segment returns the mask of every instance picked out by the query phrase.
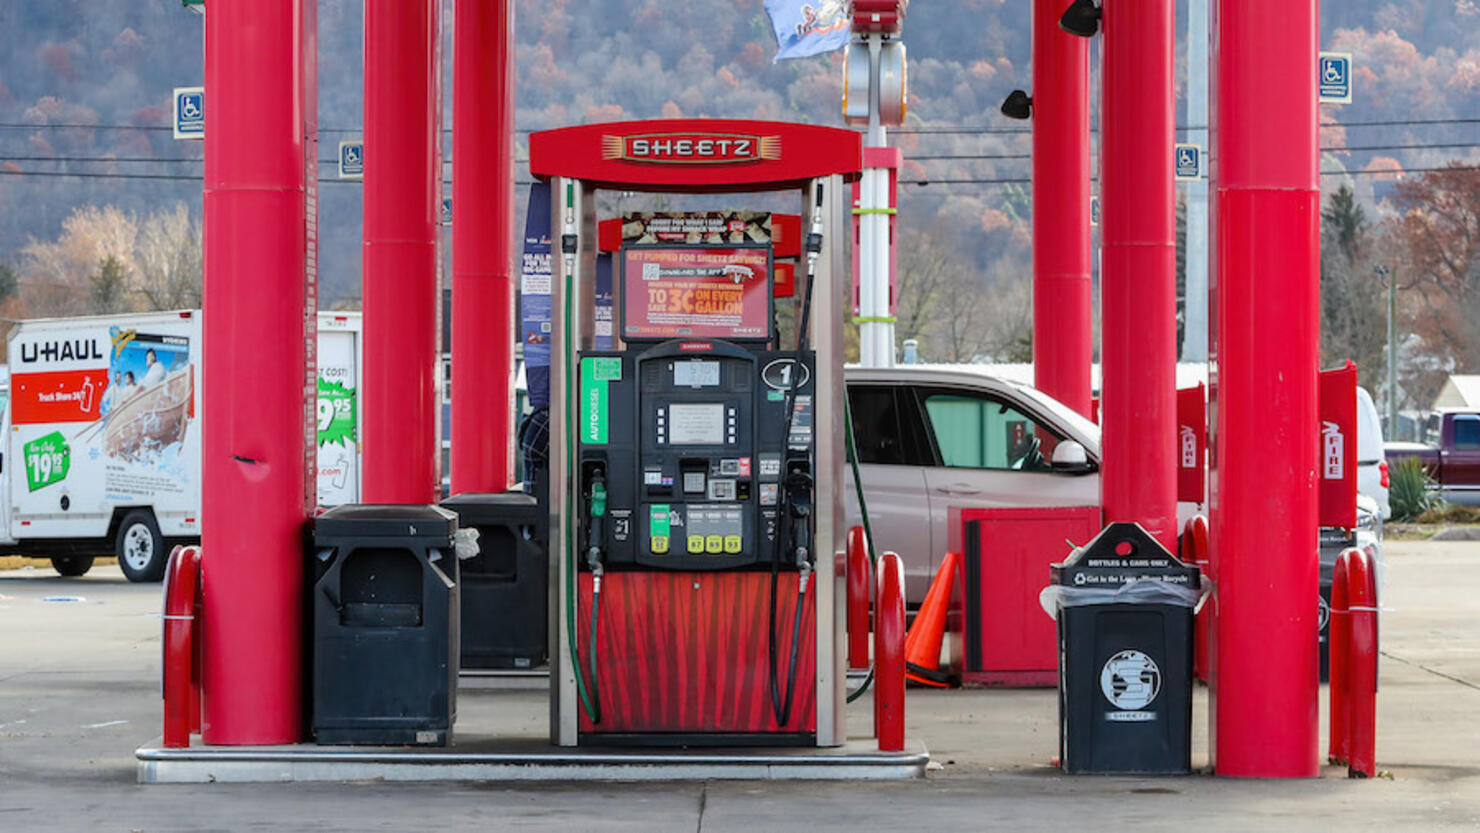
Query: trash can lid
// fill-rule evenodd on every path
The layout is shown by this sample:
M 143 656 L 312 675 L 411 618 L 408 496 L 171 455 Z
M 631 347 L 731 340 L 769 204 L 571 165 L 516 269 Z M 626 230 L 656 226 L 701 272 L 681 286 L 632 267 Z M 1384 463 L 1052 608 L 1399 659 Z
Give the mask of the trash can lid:
M 1077 587 L 1113 587 L 1144 579 L 1150 579 L 1193 588 L 1200 587 L 1200 569 L 1181 561 L 1136 522 L 1116 522 L 1108 525 L 1085 546 L 1075 549 L 1064 562 L 1051 567 L 1052 583 Z
M 315 538 L 332 537 L 423 537 L 449 540 L 458 528 L 457 515 L 447 509 L 430 505 L 366 504 L 354 504 L 333 507 L 314 519 Z
M 518 491 L 498 493 L 461 493 L 445 500 L 439 505 L 457 513 L 464 527 L 477 523 L 492 524 L 496 523 L 529 524 L 537 523 L 542 513 L 539 503 L 534 496 Z

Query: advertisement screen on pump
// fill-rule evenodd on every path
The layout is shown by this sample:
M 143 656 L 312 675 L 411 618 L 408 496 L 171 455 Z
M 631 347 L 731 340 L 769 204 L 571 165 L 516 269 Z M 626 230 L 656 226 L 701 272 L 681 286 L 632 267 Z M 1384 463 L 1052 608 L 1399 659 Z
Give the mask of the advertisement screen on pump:
M 770 248 L 762 245 L 732 247 L 680 246 L 624 246 L 622 253 L 623 338 L 630 340 L 659 340 L 690 337 L 741 340 L 766 340 L 771 333 Z
M 191 315 L 129 316 L 115 324 L 101 318 L 21 329 L 10 345 L 12 374 L 12 429 L 9 446 L 13 460 L 9 484 L 16 518 L 35 517 L 33 533 L 43 533 L 47 524 L 65 523 L 69 517 L 107 517 L 113 505 L 155 505 L 162 526 L 177 526 L 179 532 L 189 532 L 197 523 L 200 430 L 196 403 L 199 321 Z M 180 513 L 172 525 L 164 516 L 173 509 Z

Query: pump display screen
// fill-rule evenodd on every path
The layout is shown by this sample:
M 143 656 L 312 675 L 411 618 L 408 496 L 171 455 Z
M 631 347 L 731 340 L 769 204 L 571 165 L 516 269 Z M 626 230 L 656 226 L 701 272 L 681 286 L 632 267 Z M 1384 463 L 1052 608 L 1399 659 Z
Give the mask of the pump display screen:
M 674 363 L 674 385 L 680 387 L 713 387 L 720 384 L 720 367 L 718 362 L 708 361 L 685 361 Z
M 628 340 L 663 340 L 688 337 L 764 341 L 771 335 L 771 247 L 764 245 L 720 247 L 696 246 L 643 246 L 624 246 L 622 253 L 622 336 Z
M 725 406 L 721 404 L 687 404 L 673 403 L 668 406 L 668 441 L 674 445 L 723 445 L 725 440 Z

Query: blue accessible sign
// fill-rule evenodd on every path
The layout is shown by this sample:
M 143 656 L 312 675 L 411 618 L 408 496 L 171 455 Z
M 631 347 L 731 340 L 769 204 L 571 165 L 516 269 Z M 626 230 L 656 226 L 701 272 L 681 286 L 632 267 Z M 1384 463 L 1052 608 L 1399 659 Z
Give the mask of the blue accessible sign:
M 173 90 L 173 135 L 175 139 L 203 139 L 205 134 L 204 87 L 180 87 Z
M 1175 144 L 1174 153 L 1175 177 L 1177 181 L 1195 181 L 1201 178 L 1201 160 L 1202 150 L 1200 146 L 1195 144 L 1179 144 Z
M 339 143 L 338 162 L 338 175 L 340 179 L 362 179 L 364 172 L 364 150 L 363 141 L 343 141 Z
M 1352 55 L 1348 53 L 1320 52 L 1318 62 L 1318 101 L 1322 103 L 1352 103 Z

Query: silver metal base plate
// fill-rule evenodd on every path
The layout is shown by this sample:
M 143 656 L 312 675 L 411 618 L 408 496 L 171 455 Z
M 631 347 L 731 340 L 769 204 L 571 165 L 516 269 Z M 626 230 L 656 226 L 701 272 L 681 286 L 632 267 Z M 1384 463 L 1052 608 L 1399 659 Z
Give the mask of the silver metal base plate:
M 930 757 L 923 744 L 907 741 L 905 752 L 879 752 L 873 739 L 853 741 L 841 747 L 774 750 L 598 750 L 557 748 L 521 739 L 504 741 L 459 738 L 459 748 L 420 749 L 404 747 L 333 747 L 312 745 L 164 748 L 158 740 L 135 751 L 139 783 L 205 783 L 395 781 L 531 781 L 884 780 L 923 778 Z

